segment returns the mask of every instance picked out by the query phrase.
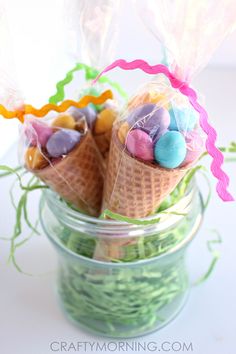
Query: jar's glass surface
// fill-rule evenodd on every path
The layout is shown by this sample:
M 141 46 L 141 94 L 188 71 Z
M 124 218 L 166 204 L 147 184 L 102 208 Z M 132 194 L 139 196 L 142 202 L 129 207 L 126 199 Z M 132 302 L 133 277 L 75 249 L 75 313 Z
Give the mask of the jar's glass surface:
M 135 225 L 117 221 L 92 218 L 74 211 L 61 201 L 50 191 L 44 192 L 41 203 L 41 223 L 46 234 L 56 247 L 59 257 L 58 280 L 58 292 L 61 304 L 67 316 L 78 325 L 102 335 L 113 337 L 133 337 L 149 333 L 161 327 L 174 318 L 181 308 L 187 296 L 189 288 L 189 282 L 188 271 L 185 264 L 185 257 L 187 246 L 197 232 L 202 220 L 202 200 L 197 187 L 194 183 L 179 203 L 175 205 L 168 210 L 145 220 L 154 219 L 153 223 L 145 225 Z

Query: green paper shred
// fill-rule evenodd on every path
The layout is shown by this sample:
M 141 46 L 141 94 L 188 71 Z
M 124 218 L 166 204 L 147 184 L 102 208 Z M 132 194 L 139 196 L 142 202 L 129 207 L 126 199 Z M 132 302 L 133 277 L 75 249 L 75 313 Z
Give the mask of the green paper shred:
M 100 217 L 100 218 L 104 218 L 108 217 L 115 220 L 123 222 L 126 222 L 135 225 L 152 225 L 158 223 L 160 220 L 160 218 L 153 219 L 149 220 L 143 220 L 126 217 L 119 214 L 113 212 L 107 209 L 106 209 Z
M 214 230 L 213 232 L 216 234 L 217 238 L 212 240 L 207 241 L 207 247 L 212 256 L 212 260 L 210 264 L 208 269 L 205 274 L 200 277 L 193 285 L 198 285 L 204 282 L 210 277 L 213 272 L 218 261 L 220 257 L 220 252 L 217 250 L 213 249 L 213 245 L 220 244 L 222 243 L 222 239 L 218 231 Z
M 13 184 L 10 190 L 10 196 L 13 207 L 16 212 L 16 218 L 13 233 L 11 237 L 9 238 L 4 237 L 4 239 L 10 241 L 10 247 L 9 262 L 12 262 L 18 271 L 28 275 L 28 273 L 23 272 L 17 263 L 15 258 L 15 254 L 16 248 L 23 245 L 30 239 L 33 234 L 38 234 L 39 236 L 39 231 L 37 229 L 37 221 L 34 226 L 29 219 L 28 214 L 28 195 L 35 190 L 49 188 L 44 185 L 40 185 L 38 180 L 34 175 L 30 179 L 25 186 L 22 181 L 23 176 L 27 175 L 26 171 L 21 167 L 13 168 L 4 165 L 0 165 L 0 171 L 4 171 L 0 175 L 0 177 L 6 177 L 11 175 L 15 175 L 16 179 Z M 25 223 L 31 231 L 31 235 L 22 240 L 17 242 L 18 238 L 22 235 L 22 224 Z M 18 202 L 16 202 L 13 193 L 13 189 L 17 181 L 22 192 Z

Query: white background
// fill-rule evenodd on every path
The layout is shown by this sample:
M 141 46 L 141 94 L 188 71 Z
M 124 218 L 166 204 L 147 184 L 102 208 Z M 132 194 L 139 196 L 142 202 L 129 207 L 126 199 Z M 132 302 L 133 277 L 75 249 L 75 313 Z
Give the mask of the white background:
M 74 63 L 83 59 L 81 54 L 78 50 L 80 44 L 69 30 L 68 24 L 70 20 L 64 9 L 64 0 L 1 0 L 5 7 L 4 20 L 8 26 L 7 31 L 2 31 L 0 22 L 0 41 L 3 41 L 2 36 L 4 36 L 4 47 L 0 47 L 0 64 L 2 73 L 2 58 L 5 57 L 4 65 L 11 81 L 10 86 L 17 84 L 21 95 L 25 100 L 38 106 L 46 103 L 48 99 L 55 91 L 55 83 L 64 77 L 65 72 L 73 67 Z M 119 20 L 119 39 L 117 45 L 117 51 L 114 58 L 125 58 L 129 60 L 142 57 L 152 63 L 157 63 L 162 59 L 159 43 L 146 29 L 137 14 L 131 0 L 121 0 L 122 10 Z M 236 32 L 227 38 L 216 52 L 209 64 L 209 67 L 233 69 L 236 64 Z M 0 156 L 8 149 L 12 141 L 18 137 L 17 122 L 6 122 L 0 119 Z M 115 73 L 110 76 L 118 77 L 120 82 L 126 83 L 126 77 Z M 130 84 L 130 88 L 134 91 L 135 85 Z
M 79 330 L 65 320 L 57 305 L 53 291 L 56 265 L 56 256 L 54 250 L 44 236 L 36 236 L 17 252 L 17 259 L 24 270 L 33 274 L 33 277 L 20 274 L 11 266 L 6 264 L 9 250 L 9 243 L 0 240 L 0 277 L 1 281 L 0 296 L 0 352 L 6 354 L 48 354 L 53 352 L 48 349 L 51 341 L 104 341 Z M 209 229 L 218 229 L 224 241 L 220 249 L 221 257 L 213 275 L 205 284 L 193 289 L 189 301 L 180 315 L 169 325 L 159 332 L 140 339 L 140 341 L 184 341 L 193 343 L 194 353 L 201 354 L 224 353 L 231 354 L 235 353 L 236 307 L 235 303 L 236 293 L 235 281 L 236 267 L 235 263 L 236 235 L 236 204 L 222 204 L 213 190 L 213 197 L 202 228 L 191 247 L 189 254 L 189 265 L 193 279 L 197 278 L 206 268 L 210 261 L 210 256 L 206 250 L 206 239 L 214 237 Z M 72 54 L 64 51 L 67 46 L 62 29 L 58 24 L 61 20 L 61 0 L 15 1 L 6 1 L 12 7 L 10 23 L 14 17 L 15 28 L 11 28 L 14 38 L 14 49 L 18 54 L 16 60 L 19 81 L 27 98 L 39 102 L 54 93 L 55 82 L 63 76 L 66 69 L 73 65 L 74 58 Z M 211 118 L 219 133 L 218 144 L 222 145 L 236 139 L 235 93 L 236 71 L 234 66 L 236 62 L 235 35 L 232 35 L 216 53 L 208 69 L 199 75 L 194 84 L 206 96 L 206 104 Z M 121 40 L 118 49 L 117 57 L 125 57 L 129 59 L 140 57 L 153 61 L 160 58 L 160 52 L 154 53 L 155 41 L 147 31 L 141 26 L 130 7 L 123 15 L 121 21 Z M 14 213 L 9 200 L 9 190 L 12 179 L 0 180 L 0 238 L 11 235 L 14 219 Z M 0 141 L 2 154 L 13 138 L 13 121 L 0 125 Z M 130 74 L 129 80 L 116 72 L 113 77 L 119 78 L 132 91 L 143 77 L 137 73 Z M 2 158 L 0 162 L 13 166 L 17 165 L 16 156 L 16 148 L 14 145 Z M 231 191 L 236 195 L 236 167 L 232 163 L 225 166 L 231 177 Z M 37 217 L 38 194 L 31 198 L 31 217 Z M 34 19 L 29 21 L 29 12 L 34 14 Z M 59 41 L 51 42 L 58 36 L 63 39 Z M 28 230 L 24 229 L 24 235 L 28 235 Z M 125 1 L 129 7 L 131 1 Z M 52 9 L 57 11 L 52 16 Z M 213 188 L 215 182 L 212 178 Z M 203 181 L 198 182 L 203 186 Z M 125 31 L 128 25 L 129 31 Z M 8 135 L 11 130 L 12 136 Z

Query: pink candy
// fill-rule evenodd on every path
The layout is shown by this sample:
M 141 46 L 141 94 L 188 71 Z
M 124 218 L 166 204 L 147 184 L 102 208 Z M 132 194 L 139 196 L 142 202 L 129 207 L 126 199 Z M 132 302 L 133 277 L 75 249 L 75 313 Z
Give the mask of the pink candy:
M 154 157 L 153 148 L 153 143 L 151 138 L 147 133 L 140 129 L 135 129 L 128 133 L 126 140 L 126 147 L 129 152 L 134 156 L 142 160 L 147 161 L 153 161 Z
M 53 130 L 49 126 L 42 122 L 36 121 L 29 121 L 29 123 L 26 128 L 25 130 L 25 134 L 31 146 L 35 146 L 40 145 L 41 147 L 45 147 L 49 138 L 53 134 Z
M 185 138 L 186 143 L 187 147 L 187 154 L 182 166 L 195 162 L 200 156 L 203 153 L 204 149 L 204 141 L 202 137 L 200 135 L 198 131 L 194 130 L 195 131 L 188 132 L 186 133 Z

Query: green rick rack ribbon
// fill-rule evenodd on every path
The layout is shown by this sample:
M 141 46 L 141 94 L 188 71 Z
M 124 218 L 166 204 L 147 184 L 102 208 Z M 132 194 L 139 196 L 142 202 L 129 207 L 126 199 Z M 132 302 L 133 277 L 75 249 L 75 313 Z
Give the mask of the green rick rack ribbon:
M 85 73 L 85 77 L 87 81 L 92 80 L 93 80 L 98 76 L 99 72 L 98 70 L 85 64 L 79 63 L 77 63 L 73 69 L 67 72 L 67 73 L 64 79 L 60 81 L 56 84 L 56 94 L 55 94 L 49 98 L 49 103 L 56 104 L 64 100 L 65 96 L 65 86 L 72 82 L 74 77 L 74 73 L 79 72 L 77 71 L 83 70 Z M 106 83 L 108 84 L 115 90 L 120 94 L 120 96 L 127 100 L 128 96 L 118 83 L 114 82 L 108 78 L 104 76 L 99 79 L 100 84 L 101 83 Z

